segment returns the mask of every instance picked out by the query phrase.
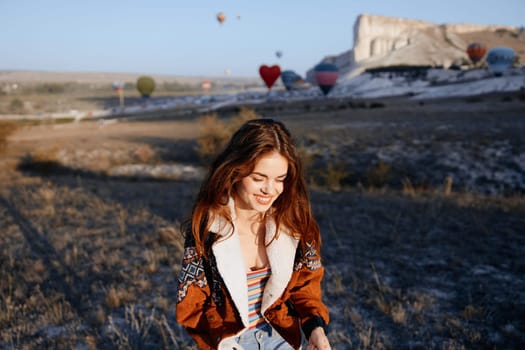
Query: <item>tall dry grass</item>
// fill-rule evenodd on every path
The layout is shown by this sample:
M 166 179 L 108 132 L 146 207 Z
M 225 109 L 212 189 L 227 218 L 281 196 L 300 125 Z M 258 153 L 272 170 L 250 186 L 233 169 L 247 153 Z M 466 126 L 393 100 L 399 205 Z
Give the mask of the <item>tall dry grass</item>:
M 0 121 L 0 155 L 4 153 L 7 147 L 8 141 L 8 137 L 15 132 L 18 127 L 18 123 L 11 121 Z
M 253 109 L 243 107 L 238 114 L 229 119 L 221 119 L 214 113 L 199 118 L 198 122 L 200 134 L 199 138 L 197 139 L 198 149 L 198 153 L 201 159 L 204 163 L 208 163 L 223 149 L 230 138 L 237 129 L 248 120 L 259 118 Z

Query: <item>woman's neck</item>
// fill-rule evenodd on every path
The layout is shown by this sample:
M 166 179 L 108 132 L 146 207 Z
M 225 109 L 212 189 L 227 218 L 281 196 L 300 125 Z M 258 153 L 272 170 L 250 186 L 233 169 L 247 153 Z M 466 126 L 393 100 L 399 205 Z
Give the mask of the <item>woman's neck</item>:
M 260 232 L 260 227 L 263 222 L 264 214 L 251 209 L 244 209 L 235 207 L 236 220 L 238 228 L 242 228 L 239 233 L 242 234 L 249 234 L 257 236 Z
M 246 223 L 259 223 L 263 221 L 264 213 L 262 213 L 252 209 L 244 209 L 237 206 L 235 206 L 234 211 L 235 209 L 235 214 L 237 218 L 237 220 L 239 220 Z

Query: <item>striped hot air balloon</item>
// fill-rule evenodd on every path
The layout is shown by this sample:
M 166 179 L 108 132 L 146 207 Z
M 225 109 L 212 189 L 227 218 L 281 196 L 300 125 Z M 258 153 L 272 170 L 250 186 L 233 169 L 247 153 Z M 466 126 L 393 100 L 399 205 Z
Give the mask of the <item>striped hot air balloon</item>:
M 317 83 L 319 87 L 325 96 L 330 92 L 335 85 L 339 74 L 338 69 L 334 64 L 328 63 L 322 63 L 315 66 L 314 71 L 314 76 Z

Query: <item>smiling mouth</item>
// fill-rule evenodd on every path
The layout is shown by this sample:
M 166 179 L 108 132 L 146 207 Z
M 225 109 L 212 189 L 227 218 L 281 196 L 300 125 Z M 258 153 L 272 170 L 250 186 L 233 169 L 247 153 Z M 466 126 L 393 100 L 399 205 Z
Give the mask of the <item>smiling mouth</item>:
M 256 202 L 262 205 L 267 205 L 271 203 L 271 201 L 272 197 L 265 196 L 255 195 Z

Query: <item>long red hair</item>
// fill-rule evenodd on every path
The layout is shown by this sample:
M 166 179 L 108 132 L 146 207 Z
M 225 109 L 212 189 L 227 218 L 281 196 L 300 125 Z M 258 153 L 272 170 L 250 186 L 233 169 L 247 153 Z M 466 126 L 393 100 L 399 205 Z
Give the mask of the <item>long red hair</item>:
M 207 255 L 205 244 L 209 239 L 211 223 L 208 219 L 210 213 L 224 217 L 233 225 L 228 206 L 228 202 L 233 193 L 235 185 L 245 177 L 251 174 L 257 162 L 261 156 L 269 152 L 276 151 L 288 160 L 288 171 L 284 183 L 283 191 L 272 205 L 271 213 L 276 223 L 278 232 L 280 227 L 287 227 L 286 233 L 299 238 L 302 244 L 309 243 L 320 247 L 320 230 L 313 216 L 304 178 L 303 170 L 299 156 L 290 133 L 282 122 L 271 119 L 253 119 L 243 124 L 233 135 L 225 148 L 212 163 L 207 176 L 202 184 L 192 211 L 191 224 L 191 231 L 199 255 Z

